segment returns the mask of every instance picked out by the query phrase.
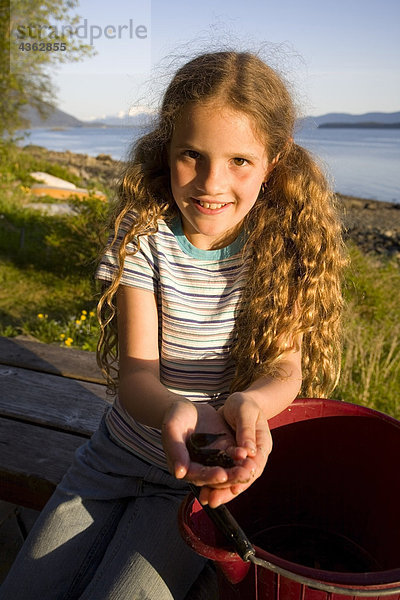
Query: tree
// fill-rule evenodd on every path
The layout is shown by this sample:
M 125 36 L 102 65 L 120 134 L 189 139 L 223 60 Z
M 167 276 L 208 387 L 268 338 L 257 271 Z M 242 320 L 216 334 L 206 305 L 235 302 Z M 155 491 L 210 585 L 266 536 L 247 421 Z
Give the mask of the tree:
M 45 0 L 38 2 L 27 0 L 0 0 L 0 136 L 10 135 L 18 129 L 29 125 L 21 113 L 24 106 L 30 105 L 36 108 L 44 116 L 51 106 L 55 105 L 55 87 L 51 80 L 51 69 L 64 62 L 78 61 L 94 54 L 92 46 L 84 43 L 76 34 L 76 28 L 81 18 L 74 12 L 78 4 L 78 0 Z

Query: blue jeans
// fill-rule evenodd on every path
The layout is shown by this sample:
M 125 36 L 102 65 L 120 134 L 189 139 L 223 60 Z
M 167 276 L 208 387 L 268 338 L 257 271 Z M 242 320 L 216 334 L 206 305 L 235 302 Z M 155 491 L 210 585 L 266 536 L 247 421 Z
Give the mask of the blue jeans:
M 0 600 L 167 600 L 191 597 L 189 589 L 205 566 L 205 559 L 195 554 L 181 539 L 177 524 L 177 509 L 188 491 L 187 485 L 165 472 L 140 460 L 110 439 L 104 422 L 89 441 L 77 450 L 73 463 L 39 517 L 0 590 Z

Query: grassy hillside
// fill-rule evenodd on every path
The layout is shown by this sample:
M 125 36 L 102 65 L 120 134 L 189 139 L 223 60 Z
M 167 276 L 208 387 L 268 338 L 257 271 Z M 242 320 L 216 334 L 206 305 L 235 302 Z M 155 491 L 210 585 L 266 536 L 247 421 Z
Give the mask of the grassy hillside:
M 94 272 L 99 250 L 105 240 L 104 223 L 108 208 L 106 203 L 91 196 L 85 201 L 71 199 L 70 204 L 73 214 L 47 215 L 42 211 L 30 207 L 30 203 L 58 203 L 49 197 L 37 198 L 30 193 L 29 186 L 35 182 L 28 174 L 33 171 L 43 171 L 68 180 L 79 186 L 83 184 L 75 173 L 60 165 L 54 164 L 8 144 L 0 147 L 0 335 L 26 334 L 46 342 L 58 342 L 94 350 L 97 333 L 97 328 L 94 317 L 89 317 L 95 309 L 97 296 L 94 278 Z M 94 186 L 110 196 L 110 191 L 98 180 Z

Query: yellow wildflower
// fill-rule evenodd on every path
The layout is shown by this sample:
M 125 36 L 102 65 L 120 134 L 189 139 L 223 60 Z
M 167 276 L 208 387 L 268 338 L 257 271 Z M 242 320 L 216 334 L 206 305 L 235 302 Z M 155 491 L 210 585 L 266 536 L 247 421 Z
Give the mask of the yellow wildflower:
M 40 319 L 43 319 L 44 317 L 45 316 L 41 313 L 40 313 L 36 316 Z
M 69 337 L 64 341 L 66 342 L 64 342 L 66 346 L 71 346 L 72 342 L 73 344 L 73 339 L 70 337 Z
M 82 315 L 87 315 L 87 311 L 86 310 L 82 310 Z
M 65 336 L 65 334 L 61 333 L 63 334 L 60 334 L 59 338 L 62 340 L 64 340 Z
M 82 313 L 81 318 L 80 316 L 81 321 L 82 321 L 86 320 L 86 315 Z
M 90 311 L 89 315 L 90 317 L 94 317 L 95 316 L 95 312 L 94 311 Z
M 75 321 L 76 325 L 80 325 L 81 324 L 81 320 L 77 320 Z

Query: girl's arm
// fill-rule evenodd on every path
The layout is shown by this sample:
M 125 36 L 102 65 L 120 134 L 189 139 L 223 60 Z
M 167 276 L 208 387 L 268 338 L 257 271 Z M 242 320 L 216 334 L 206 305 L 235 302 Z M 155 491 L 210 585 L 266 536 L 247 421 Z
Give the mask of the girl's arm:
M 196 463 L 191 463 L 186 447 L 187 438 L 194 430 L 213 433 L 226 432 L 230 445 L 235 445 L 234 438 L 222 415 L 213 408 L 204 403 L 193 403 L 183 396 L 169 391 L 159 380 L 158 314 L 156 299 L 151 291 L 121 285 L 117 292 L 117 309 L 119 352 L 119 398 L 125 409 L 139 422 L 162 430 L 163 443 L 170 471 L 178 478 L 186 478 L 200 485 L 210 485 L 219 484 L 238 477 L 242 479 L 248 475 L 248 471 L 239 467 L 229 475 L 222 467 L 204 468 Z M 247 455 L 245 449 L 236 449 L 236 456 L 241 459 Z
M 255 442 L 254 431 L 251 426 L 247 428 L 246 412 L 250 405 L 254 405 L 263 412 L 264 417 L 268 420 L 281 412 L 290 405 L 299 393 L 302 381 L 301 350 L 302 334 L 296 338 L 294 346 L 297 350 L 287 351 L 279 362 L 279 370 L 282 375 L 279 379 L 268 376 L 260 377 L 244 391 L 231 394 L 223 408 L 225 416 L 229 420 L 234 407 L 238 409 L 245 404 L 246 408 L 238 424 L 238 428 L 235 427 L 237 441 L 245 446 L 249 446 Z
M 301 347 L 302 335 L 296 339 L 296 351 L 288 351 L 280 363 L 281 372 L 286 377 L 279 379 L 265 376 L 258 379 L 245 390 L 231 394 L 220 411 L 226 421 L 235 432 L 236 444 L 247 449 L 247 458 L 244 464 L 252 462 L 251 476 L 247 479 L 231 484 L 204 486 L 201 492 L 200 499 L 203 504 L 207 503 L 214 508 L 220 504 L 228 502 L 240 493 L 247 489 L 263 472 L 269 455 L 272 449 L 272 440 L 268 424 L 268 420 L 281 412 L 291 404 L 300 390 L 302 378 L 301 369 Z
M 119 398 L 126 410 L 137 420 L 146 425 L 161 429 L 165 411 L 176 401 L 186 401 L 183 397 L 172 393 L 159 382 L 158 314 L 155 295 L 150 291 L 132 287 L 120 285 L 117 292 L 117 310 L 119 353 Z

